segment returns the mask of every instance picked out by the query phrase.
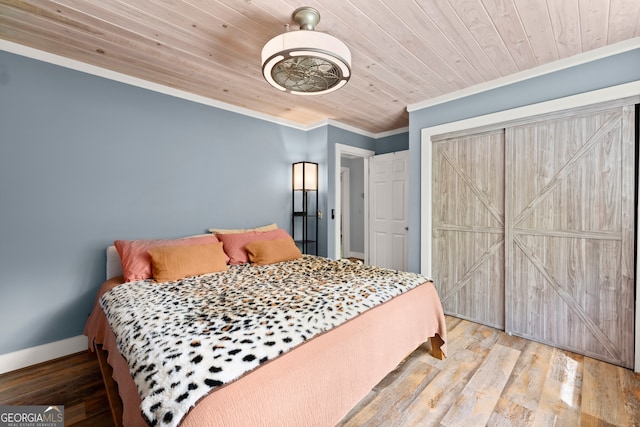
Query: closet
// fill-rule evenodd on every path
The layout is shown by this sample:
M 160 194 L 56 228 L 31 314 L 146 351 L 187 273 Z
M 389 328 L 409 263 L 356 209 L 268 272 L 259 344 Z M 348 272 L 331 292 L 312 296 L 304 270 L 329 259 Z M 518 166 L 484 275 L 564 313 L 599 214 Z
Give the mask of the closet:
M 445 310 L 449 314 L 502 329 L 509 333 L 631 368 L 634 360 L 634 327 L 636 163 L 636 99 L 626 99 L 483 128 L 432 137 L 432 250 L 433 276 Z

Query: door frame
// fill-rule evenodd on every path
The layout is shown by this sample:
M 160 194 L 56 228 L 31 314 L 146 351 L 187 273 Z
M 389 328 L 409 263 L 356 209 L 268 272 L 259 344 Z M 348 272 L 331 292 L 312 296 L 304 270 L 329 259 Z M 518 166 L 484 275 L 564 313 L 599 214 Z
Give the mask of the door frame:
M 334 253 L 339 259 L 341 241 L 340 236 L 342 207 L 341 206 L 341 187 L 340 183 L 341 163 L 341 157 L 344 155 L 355 157 L 363 158 L 365 175 L 364 184 L 364 214 L 365 222 L 364 226 L 365 230 L 365 248 L 365 263 L 368 263 L 369 250 L 368 245 L 369 217 L 368 203 L 369 193 L 369 184 L 368 173 L 369 167 L 368 158 L 376 154 L 374 151 L 360 148 L 343 144 L 335 143 L 334 172 L 334 197 L 333 204 L 335 208 L 334 247 Z
M 421 229 L 420 236 L 421 260 L 421 274 L 432 275 L 432 185 L 431 181 L 432 167 L 432 137 L 437 135 L 485 126 L 489 126 L 539 115 L 579 107 L 640 95 L 640 81 L 628 83 L 548 101 L 507 110 L 421 129 L 421 164 L 420 181 L 421 185 L 420 218 Z M 634 371 L 640 373 L 640 251 L 636 252 L 636 260 L 635 295 L 636 293 L 635 328 Z M 640 168 L 636 169 L 636 180 L 640 179 Z M 638 222 L 636 222 L 636 242 L 638 239 Z M 635 202 L 640 202 L 640 193 Z

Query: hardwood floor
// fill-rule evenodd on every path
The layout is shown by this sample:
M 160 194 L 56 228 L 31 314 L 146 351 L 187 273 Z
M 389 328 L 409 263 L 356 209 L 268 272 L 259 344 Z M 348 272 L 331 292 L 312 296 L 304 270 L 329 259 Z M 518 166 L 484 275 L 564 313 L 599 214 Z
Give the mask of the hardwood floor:
M 426 344 L 411 354 L 399 367 L 376 386 L 341 422 L 339 426 L 485 426 L 640 426 L 640 376 L 627 369 L 524 339 L 510 336 L 502 331 L 456 318 L 447 316 L 448 354 L 446 360 L 436 360 L 428 354 Z
M 417 349 L 394 371 L 384 379 L 340 422 L 338 426 L 564 426 L 640 426 L 640 376 L 626 369 L 520 338 L 510 336 L 498 330 L 448 316 L 448 358 L 439 361 L 428 354 L 428 343 Z M 0 405 L 61 404 L 65 406 L 65 421 L 68 426 L 109 426 L 113 424 L 95 354 L 84 352 L 39 365 L 0 375 Z
M 105 388 L 95 354 L 87 351 L 0 375 L 0 405 L 64 405 L 66 426 L 86 426 L 105 427 L 113 425 Z

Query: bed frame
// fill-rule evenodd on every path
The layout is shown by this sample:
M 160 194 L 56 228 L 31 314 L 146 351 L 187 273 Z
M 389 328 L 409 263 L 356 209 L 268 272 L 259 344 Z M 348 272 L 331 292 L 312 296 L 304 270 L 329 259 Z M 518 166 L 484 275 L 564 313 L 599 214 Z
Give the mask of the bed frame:
M 104 350 L 102 345 L 95 345 L 95 351 L 105 387 L 108 401 L 114 424 L 114 427 L 122 427 L 123 413 L 123 404 L 119 394 L 117 384 L 113 378 L 113 370 L 107 361 L 108 355 L 106 351 Z

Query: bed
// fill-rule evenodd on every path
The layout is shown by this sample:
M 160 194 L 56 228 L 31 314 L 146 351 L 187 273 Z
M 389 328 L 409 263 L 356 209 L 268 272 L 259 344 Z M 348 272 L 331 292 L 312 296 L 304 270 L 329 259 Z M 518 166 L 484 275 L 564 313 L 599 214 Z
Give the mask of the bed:
M 432 282 L 424 277 L 372 267 L 348 261 L 334 261 L 306 255 L 290 260 L 258 264 L 237 262 L 223 271 L 167 282 L 147 280 L 125 282 L 119 253 L 113 245 L 107 248 L 107 281 L 101 286 L 85 328 L 91 350 L 109 365 L 101 364 L 106 385 L 117 382 L 117 395 L 111 393 L 110 402 L 117 425 L 131 426 L 160 425 L 203 426 L 332 426 L 338 422 L 409 354 L 426 341 L 430 341 L 433 357 L 443 358 L 446 352 L 446 327 L 441 304 Z M 229 332 L 239 334 L 232 339 L 211 327 L 208 318 L 237 312 L 235 308 L 255 304 L 274 309 L 265 314 L 271 320 L 255 321 L 244 318 L 243 308 L 236 320 L 225 319 Z M 190 326 L 178 333 L 164 322 L 174 315 L 151 304 L 154 299 L 165 306 L 174 305 Z M 205 304 L 198 300 L 192 308 L 192 294 L 182 302 L 169 304 L 175 292 L 186 293 L 187 288 L 207 297 Z M 313 316 L 305 312 L 299 320 L 294 319 L 299 299 L 308 299 L 314 304 Z M 303 282 L 303 277 L 321 278 L 298 288 L 288 284 Z M 240 343 L 251 340 L 259 342 L 259 347 L 238 345 L 240 349 L 227 343 Z M 288 348 L 272 348 L 273 343 L 289 340 Z M 132 337 L 141 335 L 153 343 L 142 345 Z M 121 331 L 122 324 L 135 325 L 129 335 Z M 343 289 L 343 294 L 333 289 L 333 276 Z M 240 288 L 253 294 L 232 298 Z M 154 395 L 159 390 L 163 392 L 176 386 L 176 393 Z M 380 283 L 389 280 L 398 282 L 384 289 Z M 240 332 L 235 325 L 256 325 Z M 240 359 L 226 356 L 236 350 Z M 227 377 L 216 376 L 220 371 L 229 372 Z M 224 358 L 231 368 L 221 368 Z M 373 306 L 369 297 L 380 300 Z M 211 353 L 200 353 L 202 346 Z M 205 330 L 202 338 L 194 335 Z M 273 333 L 274 327 L 285 331 Z M 217 338 L 223 344 L 212 344 Z M 147 327 L 146 332 L 133 333 Z M 380 288 L 380 295 L 371 297 Z M 192 379 L 204 373 L 204 378 Z

